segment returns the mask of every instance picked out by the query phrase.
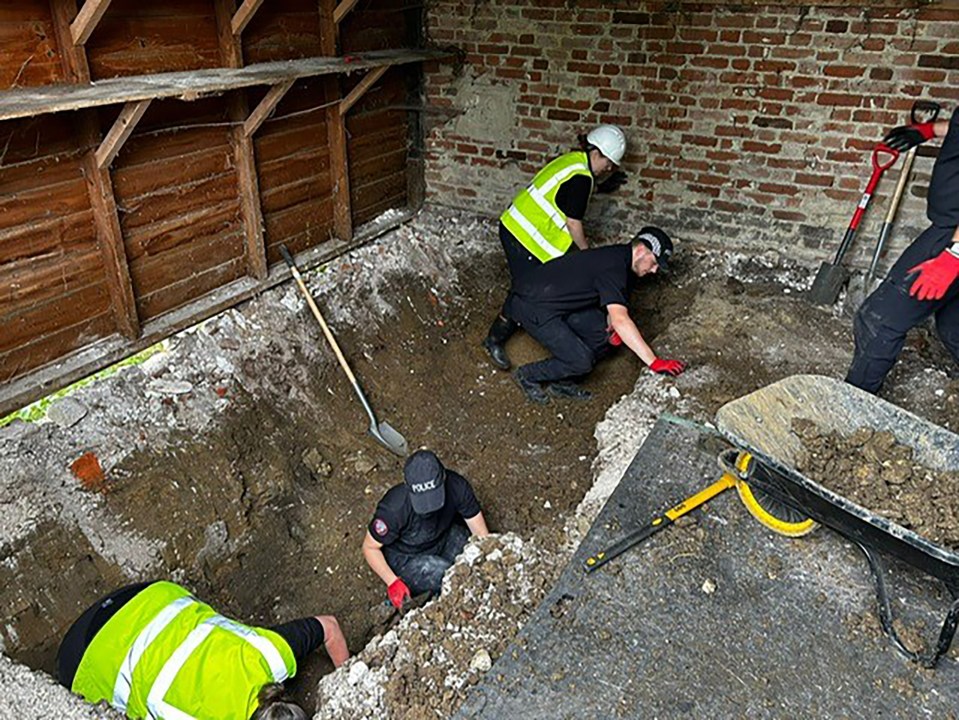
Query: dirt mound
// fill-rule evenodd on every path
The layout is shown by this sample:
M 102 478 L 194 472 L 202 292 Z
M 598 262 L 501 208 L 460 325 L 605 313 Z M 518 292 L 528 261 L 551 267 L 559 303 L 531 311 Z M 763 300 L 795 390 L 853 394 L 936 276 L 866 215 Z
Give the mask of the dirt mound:
M 935 471 L 915 461 L 912 447 L 898 443 L 892 433 L 861 427 L 846 437 L 835 431 L 826 431 L 809 420 L 795 419 L 792 424 L 793 431 L 802 442 L 804 450 L 796 467 L 811 479 L 867 509 L 914 531 L 932 541 L 959 550 L 959 472 Z
M 471 541 L 445 578 L 441 596 L 425 607 L 408 614 L 394 629 L 376 639 L 344 669 L 320 681 L 317 720 L 350 720 L 360 717 L 375 717 L 384 720 L 418 720 L 429 717 L 449 717 L 462 702 L 468 688 L 477 683 L 504 650 L 554 582 L 566 557 L 553 547 L 544 549 L 542 540 L 525 541 L 512 533 Z

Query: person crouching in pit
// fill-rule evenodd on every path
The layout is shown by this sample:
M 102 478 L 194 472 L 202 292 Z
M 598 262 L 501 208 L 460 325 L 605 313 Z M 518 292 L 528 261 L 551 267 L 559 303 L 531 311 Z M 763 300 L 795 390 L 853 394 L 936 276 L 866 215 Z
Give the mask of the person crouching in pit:
M 220 614 L 179 585 L 164 580 L 126 586 L 111 593 L 87 609 L 66 633 L 57 653 L 58 682 L 93 704 L 105 701 L 130 718 L 195 719 L 230 718 L 260 720 L 307 720 L 308 714 L 287 696 L 282 683 L 296 674 L 298 666 L 322 644 L 337 668 L 349 658 L 346 640 L 335 617 L 328 615 L 303 618 L 267 629 L 241 624 Z
M 389 600 L 397 609 L 401 609 L 405 600 L 425 593 L 438 594 L 441 588 L 443 575 L 466 545 L 470 533 L 482 538 L 490 534 L 470 482 L 456 472 L 445 468 L 433 452 L 420 449 L 408 458 L 404 467 L 404 482 L 391 488 L 379 502 L 362 545 L 364 559 L 386 586 Z

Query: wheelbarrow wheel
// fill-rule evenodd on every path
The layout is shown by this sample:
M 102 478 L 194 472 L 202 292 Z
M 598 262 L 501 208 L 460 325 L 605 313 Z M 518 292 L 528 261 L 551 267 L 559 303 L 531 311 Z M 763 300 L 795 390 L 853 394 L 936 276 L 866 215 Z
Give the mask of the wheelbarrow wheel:
M 793 508 L 786 505 L 759 488 L 754 488 L 741 479 L 737 479 L 736 488 L 740 499 L 750 514 L 764 526 L 782 535 L 789 537 L 801 537 L 810 533 L 818 527 L 818 523 Z

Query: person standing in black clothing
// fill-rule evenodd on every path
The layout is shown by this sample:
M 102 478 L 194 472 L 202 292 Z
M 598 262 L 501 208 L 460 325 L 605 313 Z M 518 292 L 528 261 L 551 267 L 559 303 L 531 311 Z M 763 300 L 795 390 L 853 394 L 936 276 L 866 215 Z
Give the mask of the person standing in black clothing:
M 396 608 L 401 609 L 404 602 L 413 595 L 439 592 L 444 574 L 465 546 L 471 533 L 484 538 L 489 532 L 478 501 L 469 482 L 456 472 L 445 468 L 433 452 L 421 449 L 409 457 L 404 468 L 404 482 L 391 488 L 379 502 L 363 542 L 363 555 L 370 567 L 386 585 L 389 599 Z
M 552 353 L 551 358 L 522 366 L 514 372 L 514 378 L 530 401 L 545 404 L 551 395 L 576 399 L 588 399 L 591 395 L 576 383 L 576 379 L 589 373 L 597 362 L 610 348 L 610 329 L 654 372 L 676 376 L 683 372 L 685 365 L 682 361 L 659 359 L 646 342 L 628 312 L 628 298 L 636 278 L 665 270 L 674 247 L 667 234 L 659 228 L 645 226 L 630 243 L 588 250 L 575 257 L 562 257 L 530 272 L 516 282 L 507 302 L 507 311 L 527 332 Z
M 931 177 L 927 198 L 927 216 L 932 224 L 901 255 L 877 289 L 866 299 L 857 313 L 854 323 L 855 353 L 845 381 L 871 393 L 877 393 L 898 358 L 908 332 L 934 314 L 938 335 L 955 360 L 959 363 L 959 262 L 959 113 L 954 113 L 950 121 L 939 121 L 894 128 L 882 142 L 894 150 L 905 151 L 935 137 L 945 137 Z

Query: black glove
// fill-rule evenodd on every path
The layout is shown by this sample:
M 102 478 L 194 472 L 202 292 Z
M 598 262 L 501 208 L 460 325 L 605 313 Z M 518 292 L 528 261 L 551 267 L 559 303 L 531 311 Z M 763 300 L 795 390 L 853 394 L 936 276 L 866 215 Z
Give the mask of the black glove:
M 890 131 L 883 140 L 883 144 L 894 150 L 904 152 L 933 138 L 935 134 L 933 121 L 924 123 L 897 127 Z
M 627 182 L 627 174 L 622 171 L 616 171 L 597 186 L 596 193 L 610 193 L 615 191 Z

